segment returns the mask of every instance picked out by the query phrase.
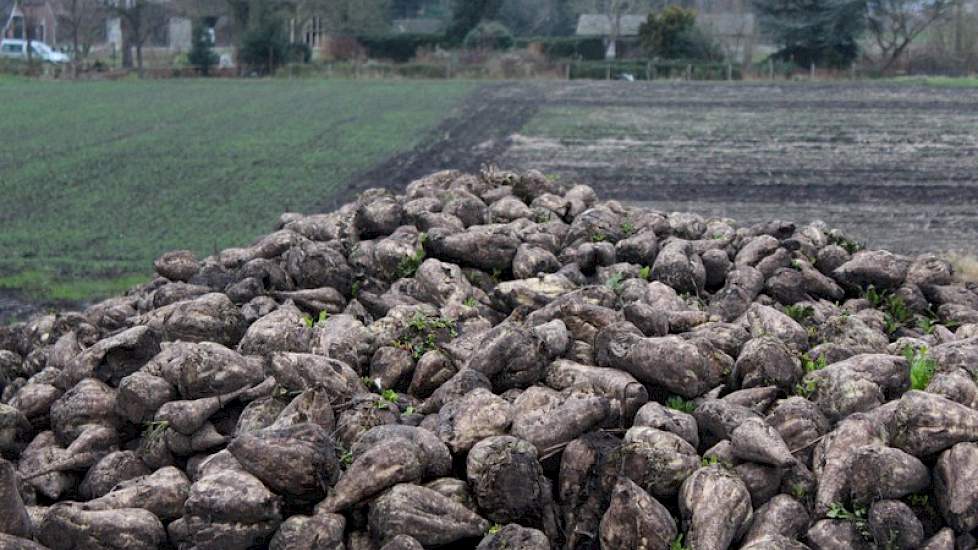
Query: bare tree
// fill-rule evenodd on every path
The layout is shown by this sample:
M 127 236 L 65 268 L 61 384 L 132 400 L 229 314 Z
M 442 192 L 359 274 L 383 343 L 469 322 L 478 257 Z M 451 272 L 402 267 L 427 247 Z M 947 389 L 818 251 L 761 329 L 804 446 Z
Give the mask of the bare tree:
M 601 13 L 605 14 L 609 22 L 609 27 L 608 44 L 606 52 L 606 59 L 615 59 L 617 55 L 617 42 L 621 33 L 621 20 L 626 11 L 632 7 L 632 0 L 596 0 L 596 5 Z
M 293 0 L 292 4 L 296 5 L 296 12 L 302 21 L 314 16 L 321 17 L 328 31 L 337 34 L 379 34 L 385 32 L 389 26 L 388 15 L 390 11 L 390 0 Z
M 934 23 L 948 16 L 961 0 L 869 0 L 867 4 L 868 14 L 868 27 L 881 52 L 882 65 L 881 72 L 888 72 L 907 48 L 922 32 Z
M 149 38 L 168 23 L 168 17 L 169 6 L 163 3 L 150 0 L 101 0 L 103 8 L 119 18 L 122 37 L 123 61 L 123 66 L 131 68 L 133 63 L 131 50 L 135 47 L 136 57 L 136 68 L 141 79 L 144 75 L 143 48 Z
M 73 63 L 87 56 L 88 52 L 99 36 L 104 23 L 104 15 L 101 2 L 97 0 L 58 0 L 55 7 L 60 27 L 66 30 L 71 37 L 73 54 Z

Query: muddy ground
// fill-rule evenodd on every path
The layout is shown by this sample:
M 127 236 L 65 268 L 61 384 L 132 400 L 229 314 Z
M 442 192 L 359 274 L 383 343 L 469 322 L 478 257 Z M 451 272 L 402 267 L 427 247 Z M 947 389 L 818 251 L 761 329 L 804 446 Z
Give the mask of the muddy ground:
M 960 250 L 973 253 L 978 249 L 978 90 L 877 83 L 781 84 L 574 82 L 499 83 L 486 86 L 469 99 L 462 116 L 444 122 L 427 145 L 388 161 L 357 180 L 350 192 L 380 180 L 377 176 L 398 173 L 403 182 L 441 168 L 475 170 L 488 163 L 519 169 L 537 168 L 551 174 L 592 185 L 601 196 L 648 204 L 663 210 L 688 210 L 708 216 L 728 216 L 744 223 L 781 218 L 803 222 L 818 218 L 847 230 L 871 246 L 905 252 Z

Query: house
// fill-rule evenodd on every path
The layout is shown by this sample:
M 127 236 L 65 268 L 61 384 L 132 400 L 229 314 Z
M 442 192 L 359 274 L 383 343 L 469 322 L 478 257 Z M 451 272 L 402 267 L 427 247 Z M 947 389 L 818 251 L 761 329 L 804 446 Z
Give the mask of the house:
M 613 17 L 603 14 L 583 14 L 579 16 L 576 32 L 577 36 L 592 37 L 608 37 L 611 33 L 611 28 Z M 625 15 L 620 16 L 619 31 L 619 37 L 633 37 L 638 36 L 640 27 L 647 19 L 647 15 Z
M 55 47 L 58 43 L 57 17 L 51 2 L 47 0 L 14 0 L 4 2 L 0 0 L 0 14 L 3 18 L 3 28 L 2 37 L 10 39 L 30 39 L 36 41 L 43 42 Z
M 729 59 L 743 59 L 745 64 L 750 62 L 757 34 L 757 24 L 753 14 L 727 12 L 725 13 L 701 13 L 697 15 L 696 24 L 703 32 L 717 41 Z M 640 27 L 647 19 L 648 15 L 621 15 L 617 43 L 610 43 L 612 18 L 604 14 L 582 14 L 579 19 L 576 34 L 583 37 L 604 37 L 607 47 L 606 58 L 614 59 L 621 46 L 621 42 L 638 36 Z
M 611 41 L 613 17 L 605 14 L 581 14 L 578 20 L 576 35 L 583 37 L 600 37 L 604 38 L 606 50 L 605 58 L 610 59 L 616 58 L 621 47 L 623 39 L 638 37 L 640 26 L 647 20 L 647 15 L 635 15 L 625 14 L 618 17 L 618 27 L 617 40 Z

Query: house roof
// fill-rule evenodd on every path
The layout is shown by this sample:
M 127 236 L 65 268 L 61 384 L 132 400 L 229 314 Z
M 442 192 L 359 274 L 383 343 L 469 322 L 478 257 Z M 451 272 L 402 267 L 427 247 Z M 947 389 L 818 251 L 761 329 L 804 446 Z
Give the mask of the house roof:
M 0 0 L 0 36 L 5 35 L 8 26 L 11 20 L 13 9 L 15 6 L 14 0 Z
M 583 14 L 579 17 L 576 34 L 580 36 L 609 36 L 611 28 L 611 22 L 608 16 L 604 14 Z M 639 28 L 647 19 L 647 15 L 623 15 L 621 18 L 620 31 L 620 36 L 638 36 Z

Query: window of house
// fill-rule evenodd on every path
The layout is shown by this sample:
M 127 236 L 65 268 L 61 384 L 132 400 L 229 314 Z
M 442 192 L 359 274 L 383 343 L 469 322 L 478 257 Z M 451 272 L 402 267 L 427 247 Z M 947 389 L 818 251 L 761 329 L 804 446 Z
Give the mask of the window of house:
M 305 35 L 305 42 L 309 47 L 314 48 L 320 44 L 322 40 L 324 32 L 324 26 L 322 18 L 318 16 L 313 16 L 307 25 L 307 29 Z

